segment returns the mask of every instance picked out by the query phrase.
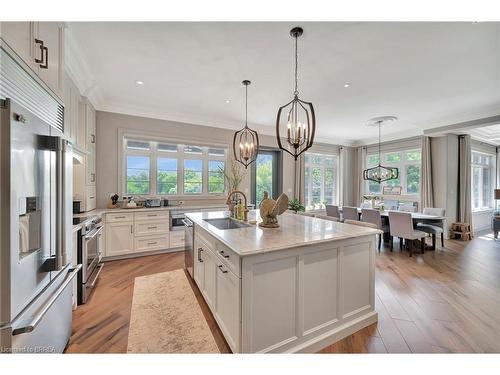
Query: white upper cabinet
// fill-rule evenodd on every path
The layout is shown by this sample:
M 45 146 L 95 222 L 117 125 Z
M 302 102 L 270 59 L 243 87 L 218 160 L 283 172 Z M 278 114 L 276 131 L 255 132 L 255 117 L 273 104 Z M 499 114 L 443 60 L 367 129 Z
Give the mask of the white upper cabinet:
M 9 46 L 48 87 L 57 97 L 63 100 L 64 84 L 64 24 L 59 22 L 2 22 L 1 27 L 1 35 L 4 40 Z

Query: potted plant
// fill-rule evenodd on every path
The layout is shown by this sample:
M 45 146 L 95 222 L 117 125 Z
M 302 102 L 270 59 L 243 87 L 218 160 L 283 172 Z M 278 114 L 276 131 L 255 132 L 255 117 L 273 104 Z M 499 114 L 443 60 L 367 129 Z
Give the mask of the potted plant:
M 297 198 L 293 198 L 293 199 L 289 201 L 289 208 L 290 210 L 295 212 L 295 213 L 299 212 L 303 212 L 305 211 L 305 207 L 301 204 L 299 199 Z
M 223 173 L 224 177 L 225 186 L 227 194 L 233 191 L 239 190 L 239 187 L 246 173 L 241 167 L 239 163 L 233 159 L 231 159 L 229 168 L 228 170 L 219 166 L 219 170 Z M 235 205 L 237 201 L 236 193 L 233 197 L 233 201 L 229 206 L 229 210 L 233 213 Z

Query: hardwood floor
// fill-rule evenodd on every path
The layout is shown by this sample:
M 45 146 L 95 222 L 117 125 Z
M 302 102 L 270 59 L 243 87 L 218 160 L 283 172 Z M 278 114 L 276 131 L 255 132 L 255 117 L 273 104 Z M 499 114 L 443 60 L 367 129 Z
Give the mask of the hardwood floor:
M 446 248 L 409 258 L 407 253 L 396 250 L 392 253 L 384 246 L 376 261 L 376 309 L 379 315 L 378 322 L 322 350 L 321 353 L 445 353 L 500 352 L 500 242 L 493 241 L 492 235 L 479 236 L 468 242 L 450 240 L 445 243 Z M 182 252 L 106 263 L 98 286 L 89 303 L 78 308 L 74 313 L 73 334 L 66 352 L 73 353 L 100 353 L 125 352 L 127 347 L 128 325 L 135 277 L 182 268 L 184 260 Z M 193 283 L 193 288 L 221 352 L 230 351 L 209 310 Z

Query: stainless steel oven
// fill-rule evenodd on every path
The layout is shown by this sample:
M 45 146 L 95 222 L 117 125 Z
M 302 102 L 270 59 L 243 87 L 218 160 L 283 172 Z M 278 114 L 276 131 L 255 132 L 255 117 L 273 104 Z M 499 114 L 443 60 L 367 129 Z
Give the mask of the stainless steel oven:
M 78 278 L 78 304 L 82 304 L 86 303 L 90 296 L 96 285 L 103 266 L 101 262 L 102 254 L 102 219 L 97 217 L 86 222 L 78 233 L 78 260 L 83 266 Z

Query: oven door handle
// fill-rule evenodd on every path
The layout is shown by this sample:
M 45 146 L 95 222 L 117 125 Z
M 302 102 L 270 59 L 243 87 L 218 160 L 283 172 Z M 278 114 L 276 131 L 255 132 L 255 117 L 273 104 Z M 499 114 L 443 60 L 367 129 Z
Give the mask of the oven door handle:
M 99 263 L 97 267 L 97 271 L 95 271 L 95 276 L 93 277 L 93 281 L 88 286 L 86 283 L 86 288 L 94 288 L 98 280 L 100 274 L 103 268 L 104 264 L 103 263 Z
M 35 316 L 20 322 L 20 326 L 13 328 L 12 335 L 15 335 L 32 332 L 37 326 L 41 321 L 45 315 L 72 281 L 82 267 L 79 263 L 77 266 L 69 270 L 68 275 L 67 273 L 66 278 L 61 285 L 46 304 L 44 306 L 36 316 Z
M 101 226 L 97 228 L 89 233 L 90 234 L 85 235 L 85 239 L 88 240 L 93 238 L 101 231 L 103 227 Z

